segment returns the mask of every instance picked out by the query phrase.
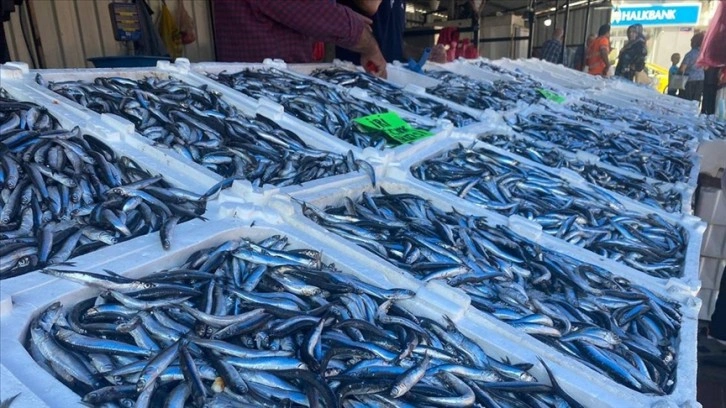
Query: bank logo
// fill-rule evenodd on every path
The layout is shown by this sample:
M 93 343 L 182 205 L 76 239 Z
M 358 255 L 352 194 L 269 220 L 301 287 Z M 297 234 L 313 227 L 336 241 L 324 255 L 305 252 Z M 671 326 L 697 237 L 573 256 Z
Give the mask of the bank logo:
M 611 24 L 614 26 L 624 26 L 637 23 L 645 25 L 676 25 L 695 24 L 698 20 L 700 12 L 700 4 L 678 4 L 680 5 L 660 6 L 620 7 L 614 7 L 611 16 Z
M 676 21 L 677 17 L 677 9 L 641 10 L 631 10 L 626 9 L 624 10 L 620 9 L 613 12 L 613 22 L 617 24 L 622 22 L 625 23 L 631 22 L 635 23 L 643 21 Z

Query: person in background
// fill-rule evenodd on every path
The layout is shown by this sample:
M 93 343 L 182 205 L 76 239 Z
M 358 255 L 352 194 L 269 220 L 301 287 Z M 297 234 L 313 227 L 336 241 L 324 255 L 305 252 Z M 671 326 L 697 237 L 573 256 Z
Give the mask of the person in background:
M 588 73 L 594 75 L 607 76 L 610 68 L 609 54 L 610 50 L 610 25 L 606 24 L 600 27 L 598 31 L 598 36 L 587 49 L 587 59 Z
M 643 26 L 640 24 L 635 24 L 628 27 L 627 32 L 628 40 L 622 49 L 619 54 L 618 61 L 615 71 L 615 76 L 622 77 L 630 81 L 634 80 L 636 74 L 645 68 L 645 60 L 647 53 L 646 39 L 643 33 Z
M 670 68 L 668 73 L 669 83 L 670 84 L 673 75 L 677 75 L 679 69 L 678 64 L 681 59 L 680 53 L 673 53 L 671 57 L 672 66 Z M 667 92 L 669 96 L 670 95 L 675 96 L 677 95 L 677 89 L 668 88 Z
M 716 113 L 716 99 L 719 82 L 720 67 L 707 67 L 704 72 L 703 95 L 701 114 L 711 115 Z
M 404 52 L 403 35 L 405 28 L 405 0 L 339 0 L 340 4 L 348 6 L 355 11 L 371 18 L 372 22 L 371 26 L 373 35 L 377 42 L 386 61 L 391 62 L 404 60 Z M 336 58 L 360 65 L 360 54 L 341 47 L 336 47 Z
M 212 4 L 217 58 L 220 61 L 243 62 L 260 62 L 267 58 L 278 58 L 290 63 L 305 63 L 313 61 L 313 50 L 315 41 L 330 42 L 359 53 L 362 65 L 372 67 L 372 74 L 386 77 L 386 61 L 370 28 L 371 20 L 347 7 L 330 0 L 214 0 Z
M 703 92 L 704 80 L 704 72 L 703 68 L 696 66 L 696 62 L 699 56 L 701 47 L 704 37 L 704 33 L 696 33 L 691 40 L 691 49 L 684 57 L 679 69 L 679 73 L 686 75 L 688 79 L 685 85 L 685 89 L 679 92 L 679 96 L 685 99 L 700 101 Z
M 541 48 L 540 54 L 540 58 L 549 62 L 557 64 L 562 64 L 562 43 L 564 31 L 562 28 L 557 28 L 553 31 L 552 38 L 544 42 Z
M 583 71 L 586 66 L 586 59 L 587 51 L 589 47 L 595 39 L 597 37 L 593 34 L 589 34 L 587 38 L 585 44 L 581 45 L 577 48 L 574 60 L 574 66 L 573 68 L 579 71 Z

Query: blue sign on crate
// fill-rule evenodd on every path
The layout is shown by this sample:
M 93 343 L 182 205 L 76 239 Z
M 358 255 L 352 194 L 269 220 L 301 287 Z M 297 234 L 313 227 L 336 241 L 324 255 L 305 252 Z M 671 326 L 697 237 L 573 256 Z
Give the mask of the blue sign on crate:
M 613 7 L 611 22 L 612 27 L 623 27 L 635 24 L 641 24 L 644 26 L 681 26 L 696 25 L 699 19 L 701 7 L 699 3 L 672 3 L 668 4 L 648 5 L 649 4 L 632 5 L 626 5 Z

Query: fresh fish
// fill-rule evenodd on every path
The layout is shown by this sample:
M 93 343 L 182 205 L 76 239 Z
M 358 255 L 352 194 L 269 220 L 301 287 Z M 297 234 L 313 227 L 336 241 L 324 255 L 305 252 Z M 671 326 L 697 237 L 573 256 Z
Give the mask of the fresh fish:
M 557 148 L 537 142 L 525 136 L 512 137 L 498 134 L 482 134 L 477 137 L 482 141 L 544 165 L 555 168 L 566 168 L 578 173 L 589 182 L 596 185 L 623 195 L 647 205 L 673 213 L 680 213 L 682 209 L 683 193 L 670 184 L 653 180 L 648 181 L 643 177 L 636 177 L 596 164 L 583 161 Z
M 336 207 L 315 210 L 310 203 L 305 203 L 302 214 L 347 239 L 359 229 L 367 234 L 357 236 L 356 243 L 420 279 L 442 270 L 458 266 L 464 271 L 453 276 L 442 274 L 437 278 L 462 290 L 469 296 L 473 307 L 500 320 L 625 385 L 641 392 L 654 394 L 671 393 L 675 384 L 676 369 L 673 359 L 682 317 L 678 306 L 597 266 L 581 262 L 559 252 L 548 250 L 502 225 L 490 227 L 484 218 L 442 211 L 426 200 L 413 194 L 390 194 L 382 191 Z M 491 361 L 485 365 L 481 353 L 473 352 L 478 348 L 453 331 L 456 326 L 449 322 L 448 331 L 440 327 L 431 327 L 438 338 L 463 354 L 463 360 L 447 367 L 454 374 L 489 378 L 502 377 L 520 381 L 531 381 L 531 376 L 525 371 Z M 375 212 L 387 214 L 390 224 L 375 222 L 364 215 Z M 352 223 L 358 228 L 342 234 L 339 225 Z M 444 369 L 442 365 L 435 364 L 428 369 L 432 374 Z M 612 368 L 625 362 L 632 365 L 613 373 Z M 376 242 L 384 248 L 381 254 L 370 242 Z M 410 257 L 409 253 L 419 249 L 419 257 Z M 443 250 L 454 256 L 442 259 Z M 472 172 L 480 174 L 482 169 L 472 168 Z M 380 238 L 371 238 L 368 234 L 374 234 Z
M 187 159 L 203 166 L 225 178 L 237 178 L 250 181 L 255 187 L 270 184 L 281 187 L 303 183 L 325 177 L 362 170 L 367 171 L 367 166 L 359 166 L 360 160 L 347 161 L 345 155 L 316 149 L 310 146 L 295 133 L 260 115 L 252 117 L 243 114 L 227 103 L 220 94 L 202 87 L 195 87 L 173 78 L 163 79 L 150 77 L 138 80 L 116 77 L 100 77 L 91 82 L 80 81 L 46 82 L 39 75 L 36 81 L 44 83 L 52 90 L 98 113 L 112 113 L 123 117 L 134 123 L 138 134 L 154 141 L 156 145 L 171 149 Z
M 418 164 L 411 169 L 411 173 L 417 178 L 438 188 L 507 216 L 515 214 L 539 223 L 545 232 L 589 250 L 617 260 L 651 275 L 663 278 L 681 277 L 688 238 L 686 230 L 680 225 L 675 226 L 649 216 L 627 211 L 622 203 L 603 189 L 577 186 L 537 168 L 525 164 L 481 145 L 458 147 Z M 663 229 L 664 223 L 670 227 Z
M 371 97 L 417 115 L 435 120 L 444 119 L 451 121 L 457 127 L 462 127 L 476 122 L 476 118 L 465 112 L 456 109 L 443 103 L 408 92 L 396 85 L 364 72 L 332 67 L 316 70 L 311 75 L 317 78 L 348 88 L 359 88 L 365 90 Z
M 106 245 L 109 245 L 162 229 L 163 241 L 167 244 L 171 239 L 168 229 L 155 224 L 149 217 L 154 217 L 165 226 L 172 220 L 183 222 L 202 216 L 206 208 L 206 200 L 188 196 L 179 196 L 162 177 L 154 177 L 128 158 L 117 156 L 109 146 L 94 138 L 83 134 L 79 128 L 64 130 L 48 112 L 34 104 L 14 100 L 0 92 L 0 123 L 6 124 L 2 128 L 0 154 L 2 166 L 7 175 L 0 189 L 10 193 L 0 199 L 0 246 L 14 249 L 0 255 L 0 279 L 16 276 L 49 264 L 58 264 Z M 158 205 L 169 195 L 177 197 L 172 210 Z M 121 192 L 135 191 L 138 202 L 132 207 Z M 26 117 L 32 112 L 33 121 L 17 121 L 14 116 Z M 19 134 L 28 134 L 21 140 L 17 138 Z
M 133 287 L 133 280 L 94 272 L 66 271 L 57 276 L 83 281 L 96 287 L 117 288 L 76 304 L 66 315 L 58 302 L 50 306 L 32 323 L 29 347 L 39 341 L 42 353 L 31 353 L 54 375 L 91 404 L 113 403 L 125 406 L 127 400 L 150 406 L 221 405 L 220 394 L 232 398 L 231 406 L 279 406 L 290 401 L 298 405 L 334 407 L 369 403 L 373 397 L 390 406 L 419 402 L 434 406 L 468 406 L 480 401 L 471 385 L 487 389 L 487 400 L 503 402 L 525 398 L 542 407 L 560 407 L 552 401 L 568 399 L 567 395 L 539 381 L 526 372 L 532 364 L 516 365 L 487 356 L 482 348 L 462 334 L 450 320 L 442 324 L 410 314 L 397 303 L 415 294 L 401 289 L 383 289 L 357 280 L 322 262 L 318 251 L 288 249 L 286 237 L 274 236 L 256 243 L 244 238 L 197 251 L 177 267 L 148 276 L 164 278 L 144 289 Z M 319 288 L 314 294 L 300 295 L 277 284 L 275 274 L 281 274 Z M 218 328 L 252 320 L 265 317 L 257 326 L 223 338 L 215 336 Z M 234 257 L 233 248 L 244 248 L 279 260 L 269 265 Z M 196 293 L 183 300 L 161 285 L 195 288 Z M 162 347 L 147 347 L 145 338 L 126 334 L 139 329 Z M 248 278 L 259 280 L 243 297 L 237 296 Z M 275 299 L 289 299 L 298 309 L 276 307 Z M 205 311 L 209 303 L 222 305 L 214 316 Z M 95 352 L 106 356 L 102 364 L 94 364 Z M 102 366 L 102 374 L 90 373 L 86 367 Z M 247 272 L 263 269 L 262 278 L 255 278 Z M 518 384 L 527 380 L 527 388 Z

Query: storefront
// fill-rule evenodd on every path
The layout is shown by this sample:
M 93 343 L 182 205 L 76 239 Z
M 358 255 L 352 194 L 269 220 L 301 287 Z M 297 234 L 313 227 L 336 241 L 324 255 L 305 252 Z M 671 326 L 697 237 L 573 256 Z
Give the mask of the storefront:
M 614 2 L 611 20 L 611 42 L 616 56 L 627 40 L 627 27 L 634 24 L 642 24 L 648 41 L 648 62 L 667 69 L 670 65 L 670 58 L 673 53 L 678 53 L 682 56 L 690 50 L 690 40 L 694 33 L 700 31 L 705 31 L 715 11 L 716 2 L 707 1 L 697 2 L 680 2 L 670 1 L 664 4 L 634 4 L 630 2 L 621 1 Z

